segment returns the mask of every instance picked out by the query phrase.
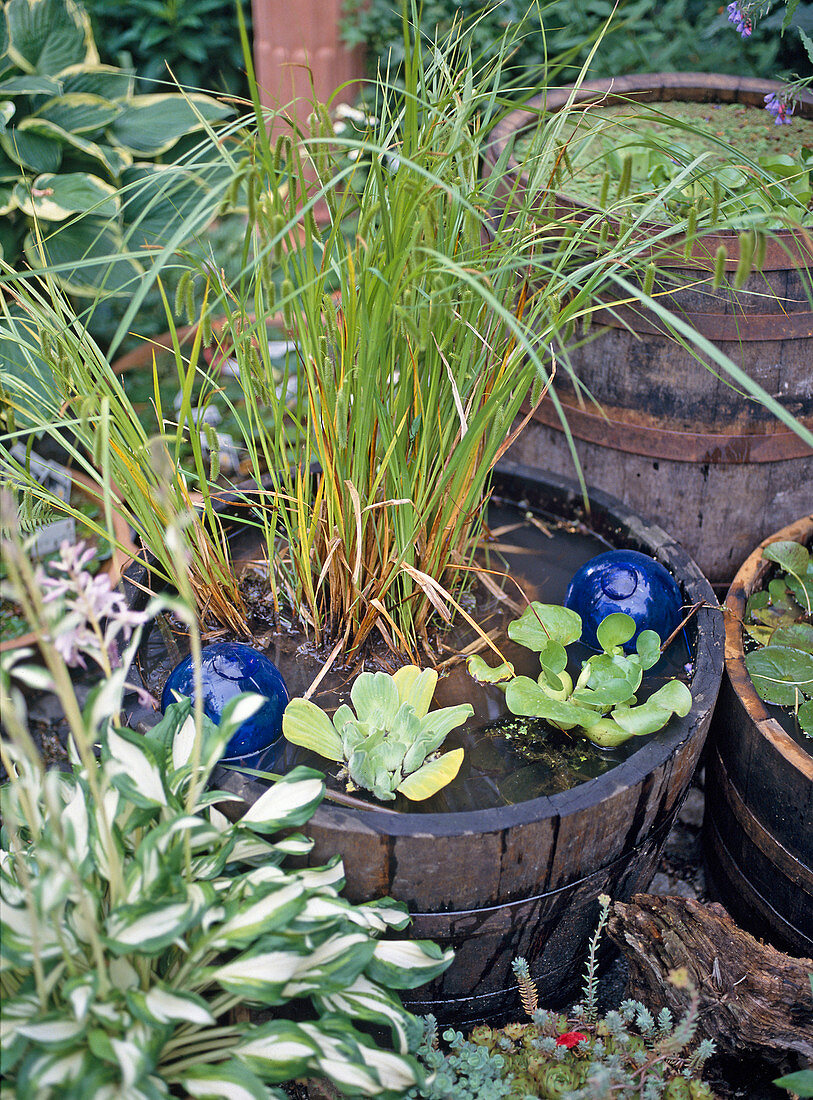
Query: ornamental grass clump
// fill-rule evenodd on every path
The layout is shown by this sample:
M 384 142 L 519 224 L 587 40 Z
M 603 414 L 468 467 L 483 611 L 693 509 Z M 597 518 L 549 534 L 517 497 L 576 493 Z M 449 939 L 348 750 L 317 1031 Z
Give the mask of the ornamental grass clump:
M 3 826 L 0 836 L 0 988 L 3 998 L 2 1062 L 5 1086 L 23 1100 L 154 1100 L 175 1095 L 285 1100 L 275 1085 L 307 1073 L 327 1076 L 344 1095 L 400 1099 L 410 1087 L 426 1084 L 427 1074 L 412 1054 L 420 1025 L 401 1005 L 395 990 L 418 986 L 443 971 L 452 959 L 433 944 L 390 937 L 410 922 L 404 907 L 388 899 L 355 907 L 342 898 L 343 871 L 338 857 L 322 867 L 301 868 L 312 842 L 295 830 L 310 818 L 325 793 L 321 775 L 299 767 L 274 784 L 247 812 L 227 818 L 223 811 L 234 798 L 207 785 L 232 733 L 264 700 L 246 694 L 227 704 L 219 727 L 207 721 L 188 699 L 172 705 L 160 723 L 143 736 L 118 724 L 126 673 L 142 627 L 124 619 L 116 635 L 134 629 L 125 651 L 111 663 L 113 637 L 91 638 L 74 626 L 76 646 L 99 658 L 103 647 L 111 672 L 79 707 L 34 574 L 19 546 L 8 549 L 11 573 L 32 624 L 40 630 L 43 668 L 27 662 L 31 651 L 4 656 L 0 668 L 0 702 L 9 739 L 0 743 L 0 757 L 10 779 L 1 790 Z M 55 691 L 71 728 L 71 772 L 45 771 L 29 735 L 22 686 Z M 261 1006 L 265 1023 L 235 1018 L 237 1006 Z M 195 615 L 176 602 L 194 632 Z M 370 1038 L 369 1024 L 392 1041 Z M 121 609 L 107 608 L 114 621 Z

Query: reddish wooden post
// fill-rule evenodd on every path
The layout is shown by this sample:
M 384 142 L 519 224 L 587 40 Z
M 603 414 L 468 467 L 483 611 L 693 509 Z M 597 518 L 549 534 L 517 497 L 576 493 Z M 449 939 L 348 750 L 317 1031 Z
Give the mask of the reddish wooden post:
M 304 121 L 310 111 L 310 103 L 314 95 L 321 101 L 326 100 L 338 86 L 363 75 L 363 55 L 360 49 L 349 50 L 341 42 L 339 28 L 342 11 L 342 0 L 252 0 L 254 35 L 254 61 L 263 104 L 276 108 L 291 105 L 293 114 Z M 353 99 L 358 86 L 350 85 L 339 94 L 336 101 L 347 102 Z

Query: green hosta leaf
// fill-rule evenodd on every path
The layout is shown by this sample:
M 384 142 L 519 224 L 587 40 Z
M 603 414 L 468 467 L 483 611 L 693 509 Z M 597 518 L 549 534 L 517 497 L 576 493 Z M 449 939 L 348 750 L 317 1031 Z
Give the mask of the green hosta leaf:
M 71 66 L 98 63 L 98 57 L 93 40 L 89 17 L 79 5 L 59 0 L 8 0 L 5 11 L 9 38 L 8 54 L 23 71 L 47 74 L 57 74 Z
M 800 706 L 797 715 L 798 724 L 803 732 L 809 737 L 813 737 L 813 699 L 809 699 Z
M 601 717 L 600 713 L 570 702 L 553 699 L 532 679 L 521 676 L 514 679 L 508 686 L 506 692 L 506 703 L 511 713 L 522 716 L 542 718 L 565 730 L 576 727 L 589 728 Z
M 454 779 L 460 768 L 464 755 L 464 748 L 459 748 L 444 754 L 437 759 L 424 764 L 405 778 L 396 789 L 412 801 L 426 800 Z
M 269 1090 L 257 1076 L 245 1065 L 235 1059 L 212 1065 L 201 1065 L 182 1071 L 175 1079 L 185 1089 L 188 1096 L 200 1100 L 269 1100 Z
M 45 95 L 49 97 L 59 96 L 63 91 L 64 83 L 60 80 L 56 80 L 47 76 L 26 74 L 13 76 L 0 81 L 0 96 L 11 95 Z
M 321 708 L 309 700 L 296 697 L 289 702 L 283 715 L 283 734 L 289 742 L 309 749 L 330 760 L 339 761 L 345 759 L 342 741 L 337 733 L 334 724 Z
M 212 944 L 213 948 L 223 950 L 248 947 L 259 940 L 261 936 L 287 925 L 303 909 L 305 902 L 305 889 L 299 881 L 267 891 L 263 896 L 243 901 L 218 929 Z
M 438 680 L 438 673 L 432 669 L 421 670 L 415 665 L 406 665 L 397 670 L 393 677 L 401 702 L 409 704 L 418 718 L 423 718 L 428 712 Z
M 641 662 L 641 666 L 645 671 L 652 667 L 657 663 L 661 656 L 660 649 L 661 640 L 656 632 L 651 630 L 644 630 L 638 637 L 636 644 L 636 650 Z
M 813 625 L 801 622 L 781 625 L 772 633 L 771 644 L 792 647 L 813 654 Z
M 390 729 L 401 704 L 398 689 L 392 676 L 382 672 L 376 673 L 363 673 L 357 677 L 351 689 L 351 698 L 358 721 L 369 726 L 371 730 Z
M 444 951 L 436 944 L 430 941 L 416 940 L 384 940 L 376 942 L 373 956 L 365 971 L 366 977 L 389 989 L 414 989 L 440 975 L 451 965 L 454 955 L 452 950 Z
M 296 1023 L 286 1020 L 276 1020 L 251 1028 L 250 1035 L 231 1049 L 233 1054 L 266 1081 L 274 1083 L 282 1083 L 304 1075 L 314 1066 L 316 1056 L 319 1052 L 319 1047 Z
M 572 610 L 556 605 L 544 604 L 534 601 L 525 610 L 519 619 L 509 624 L 508 631 L 509 637 L 519 644 L 536 652 L 541 652 L 551 640 L 565 646 L 581 638 L 582 626 L 581 618 Z
M 188 233 L 203 229 L 214 213 L 213 202 L 206 194 L 207 189 L 202 180 L 191 172 L 181 170 L 176 166 L 146 165 L 137 164 L 121 169 L 122 201 L 122 213 L 128 241 L 135 247 L 166 243 L 184 222 Z
M 90 137 L 97 136 L 121 113 L 122 107 L 99 96 L 81 92 L 64 92 L 60 96 L 47 102 L 37 110 L 33 117 L 46 119 L 67 132 L 86 135 Z
M 0 134 L 0 146 L 11 161 L 37 173 L 55 172 L 60 166 L 63 154 L 62 144 L 50 135 L 43 135 L 26 124 L 31 120 L 24 120 L 19 127 L 7 127 L 4 133 Z
M 666 725 L 673 713 L 684 716 L 689 712 L 692 702 L 691 694 L 685 684 L 674 679 L 662 687 L 641 705 L 633 707 L 617 707 L 612 711 L 611 718 L 629 735 L 640 736 L 651 734 Z
M 47 174 L 38 176 L 33 182 L 18 183 L 14 190 L 16 203 L 23 212 L 42 221 L 62 221 L 76 213 L 90 212 L 99 217 L 116 217 L 118 213 L 118 200 L 115 188 L 97 177 L 83 173 L 68 173 L 59 175 Z
M 324 795 L 324 783 L 320 774 L 304 767 L 294 769 L 261 796 L 240 819 L 240 826 L 261 833 L 269 833 L 282 828 L 289 828 L 300 825 L 310 819 Z
M 113 175 L 113 164 L 109 162 L 102 146 L 89 138 L 65 129 L 49 119 L 31 116 L 22 122 L 19 129 L 28 137 L 35 138 L 57 144 L 62 147 L 63 155 L 79 155 L 92 160 L 102 165 Z M 54 170 L 46 168 L 39 168 L 40 172 Z
M 124 104 L 122 112 L 108 130 L 114 144 L 121 146 L 142 157 L 153 157 L 170 150 L 180 137 L 203 127 L 205 121 L 211 123 L 223 120 L 233 113 L 230 108 L 208 96 L 196 93 L 184 97 L 179 94 L 155 94 L 134 96 Z
M 141 268 L 132 260 L 120 255 L 122 244 L 120 232 L 114 224 L 87 215 L 74 221 L 64 223 L 40 243 L 32 233 L 27 236 L 24 247 L 26 258 L 34 269 L 40 269 L 45 265 L 58 270 L 58 277 L 64 289 L 79 296 L 96 295 L 103 287 L 105 294 L 119 296 L 131 292 L 143 274 Z
M 108 730 L 106 742 L 106 751 L 113 769 L 112 774 L 116 787 L 137 806 L 146 807 L 157 805 L 166 805 L 167 797 L 160 768 L 153 749 L 140 735 L 128 730 Z
M 800 696 L 813 694 L 813 655 L 788 646 L 775 646 L 771 645 L 745 655 L 745 665 L 759 696 L 767 702 L 785 706 L 794 706 L 801 701 Z
M 636 625 L 632 617 L 622 612 L 617 612 L 609 615 L 597 627 L 596 633 L 599 644 L 605 652 L 609 652 L 615 647 L 624 645 L 635 635 Z
M 86 93 L 110 101 L 127 99 L 132 94 L 134 79 L 132 73 L 117 67 L 106 65 L 85 66 L 81 69 L 63 74 L 60 80 L 62 87 L 47 94 L 55 95 L 61 92 L 66 95 L 74 93 Z
M 488 684 L 500 684 L 513 678 L 515 674 L 514 666 L 509 662 L 504 662 L 493 668 L 487 664 L 481 656 L 475 655 L 468 658 L 466 663 L 469 674 L 478 682 Z

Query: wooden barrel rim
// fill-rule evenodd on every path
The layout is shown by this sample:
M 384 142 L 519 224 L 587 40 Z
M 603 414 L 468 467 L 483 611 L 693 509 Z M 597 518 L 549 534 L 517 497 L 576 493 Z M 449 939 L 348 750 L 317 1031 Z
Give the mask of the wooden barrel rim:
M 560 393 L 559 400 L 566 415 L 567 427 L 575 438 L 617 451 L 669 461 L 719 465 L 750 463 L 770 463 L 811 457 L 813 449 L 797 432 L 788 429 L 764 433 L 704 433 L 649 426 L 603 412 L 593 412 L 577 406 Z M 564 431 L 561 416 L 550 402 L 544 402 L 532 412 L 532 419 L 556 431 Z M 813 431 L 813 419 L 804 417 L 798 421 L 806 429 Z
M 785 540 L 809 543 L 813 536 L 813 513 L 801 518 L 764 539 L 743 564 L 733 580 L 725 601 L 725 663 L 728 676 L 746 711 L 761 733 L 802 775 L 813 782 L 813 759 L 785 730 L 779 722 L 770 715 L 763 700 L 758 696 L 745 666 L 743 619 L 747 600 L 764 578 L 772 565 L 761 557 L 763 549 L 774 542 Z
M 589 489 L 589 504 L 596 513 L 612 516 L 617 526 L 626 529 L 631 537 L 649 541 L 652 552 L 682 583 L 687 603 L 705 602 L 696 616 L 698 640 L 691 685 L 693 704 L 686 718 L 674 718 L 626 760 L 604 774 L 574 788 L 505 807 L 445 813 L 398 814 L 321 804 L 312 821 L 321 828 L 345 828 L 362 834 L 413 838 L 491 833 L 548 819 L 562 818 L 588 810 L 606 798 L 636 786 L 647 775 L 666 763 L 691 736 L 701 716 L 708 712 L 717 696 L 723 663 L 721 613 L 710 585 L 688 553 L 657 525 L 647 523 L 625 505 L 609 495 Z M 522 482 L 544 483 L 576 517 L 584 514 L 581 489 L 574 481 L 538 471 L 520 464 L 500 463 L 495 481 L 520 495 Z M 265 789 L 262 785 L 236 772 L 217 771 L 215 781 L 220 788 L 256 800 Z M 133 573 L 131 582 L 144 575 Z
M 484 154 L 484 162 L 491 170 L 509 139 L 537 124 L 540 108 L 553 113 L 570 104 L 580 105 L 601 99 L 607 105 L 628 102 L 631 97 L 638 96 L 640 102 L 658 102 L 678 98 L 662 94 L 677 91 L 683 99 L 709 103 L 714 94 L 723 102 L 763 107 L 765 94 L 782 92 L 783 86 L 780 82 L 747 77 L 700 73 L 671 73 L 667 72 L 585 81 L 578 88 L 574 85 L 549 90 L 529 101 L 528 105 L 511 112 L 494 127 Z M 813 255 L 810 230 L 799 233 L 789 229 L 778 229 L 768 234 L 763 271 L 787 269 L 794 262 L 809 263 Z M 739 263 L 738 230 L 720 230 L 704 235 L 689 260 L 675 257 L 677 265 L 689 266 L 692 261 L 713 269 L 717 248 L 722 244 L 728 252 L 725 270 L 734 271 Z M 561 209 L 594 214 L 601 213 L 599 208 L 563 192 L 556 192 L 556 202 Z M 797 109 L 800 117 L 813 117 L 813 93 L 801 92 Z M 518 176 L 520 166 L 512 154 L 508 165 L 516 170 L 512 187 L 528 184 L 527 176 Z M 669 229 L 664 223 L 649 220 L 644 224 L 651 229 Z M 676 238 L 672 243 L 676 249 L 682 247 L 682 238 Z

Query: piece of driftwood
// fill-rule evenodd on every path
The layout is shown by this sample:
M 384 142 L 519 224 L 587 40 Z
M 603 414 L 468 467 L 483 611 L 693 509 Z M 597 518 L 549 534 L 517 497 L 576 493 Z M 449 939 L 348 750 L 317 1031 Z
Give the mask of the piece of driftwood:
M 614 902 L 607 932 L 623 952 L 630 968 L 628 994 L 654 1008 L 665 1006 L 681 1016 L 688 1006 L 689 990 L 674 987 L 667 978 L 671 970 L 685 968 L 699 995 L 698 1036 L 715 1040 L 719 1053 L 757 1055 L 779 1063 L 791 1052 L 813 1060 L 813 998 L 808 974 L 813 973 L 813 960 L 788 956 L 754 938 L 736 926 L 722 906 L 679 897 L 635 894 L 629 904 Z

